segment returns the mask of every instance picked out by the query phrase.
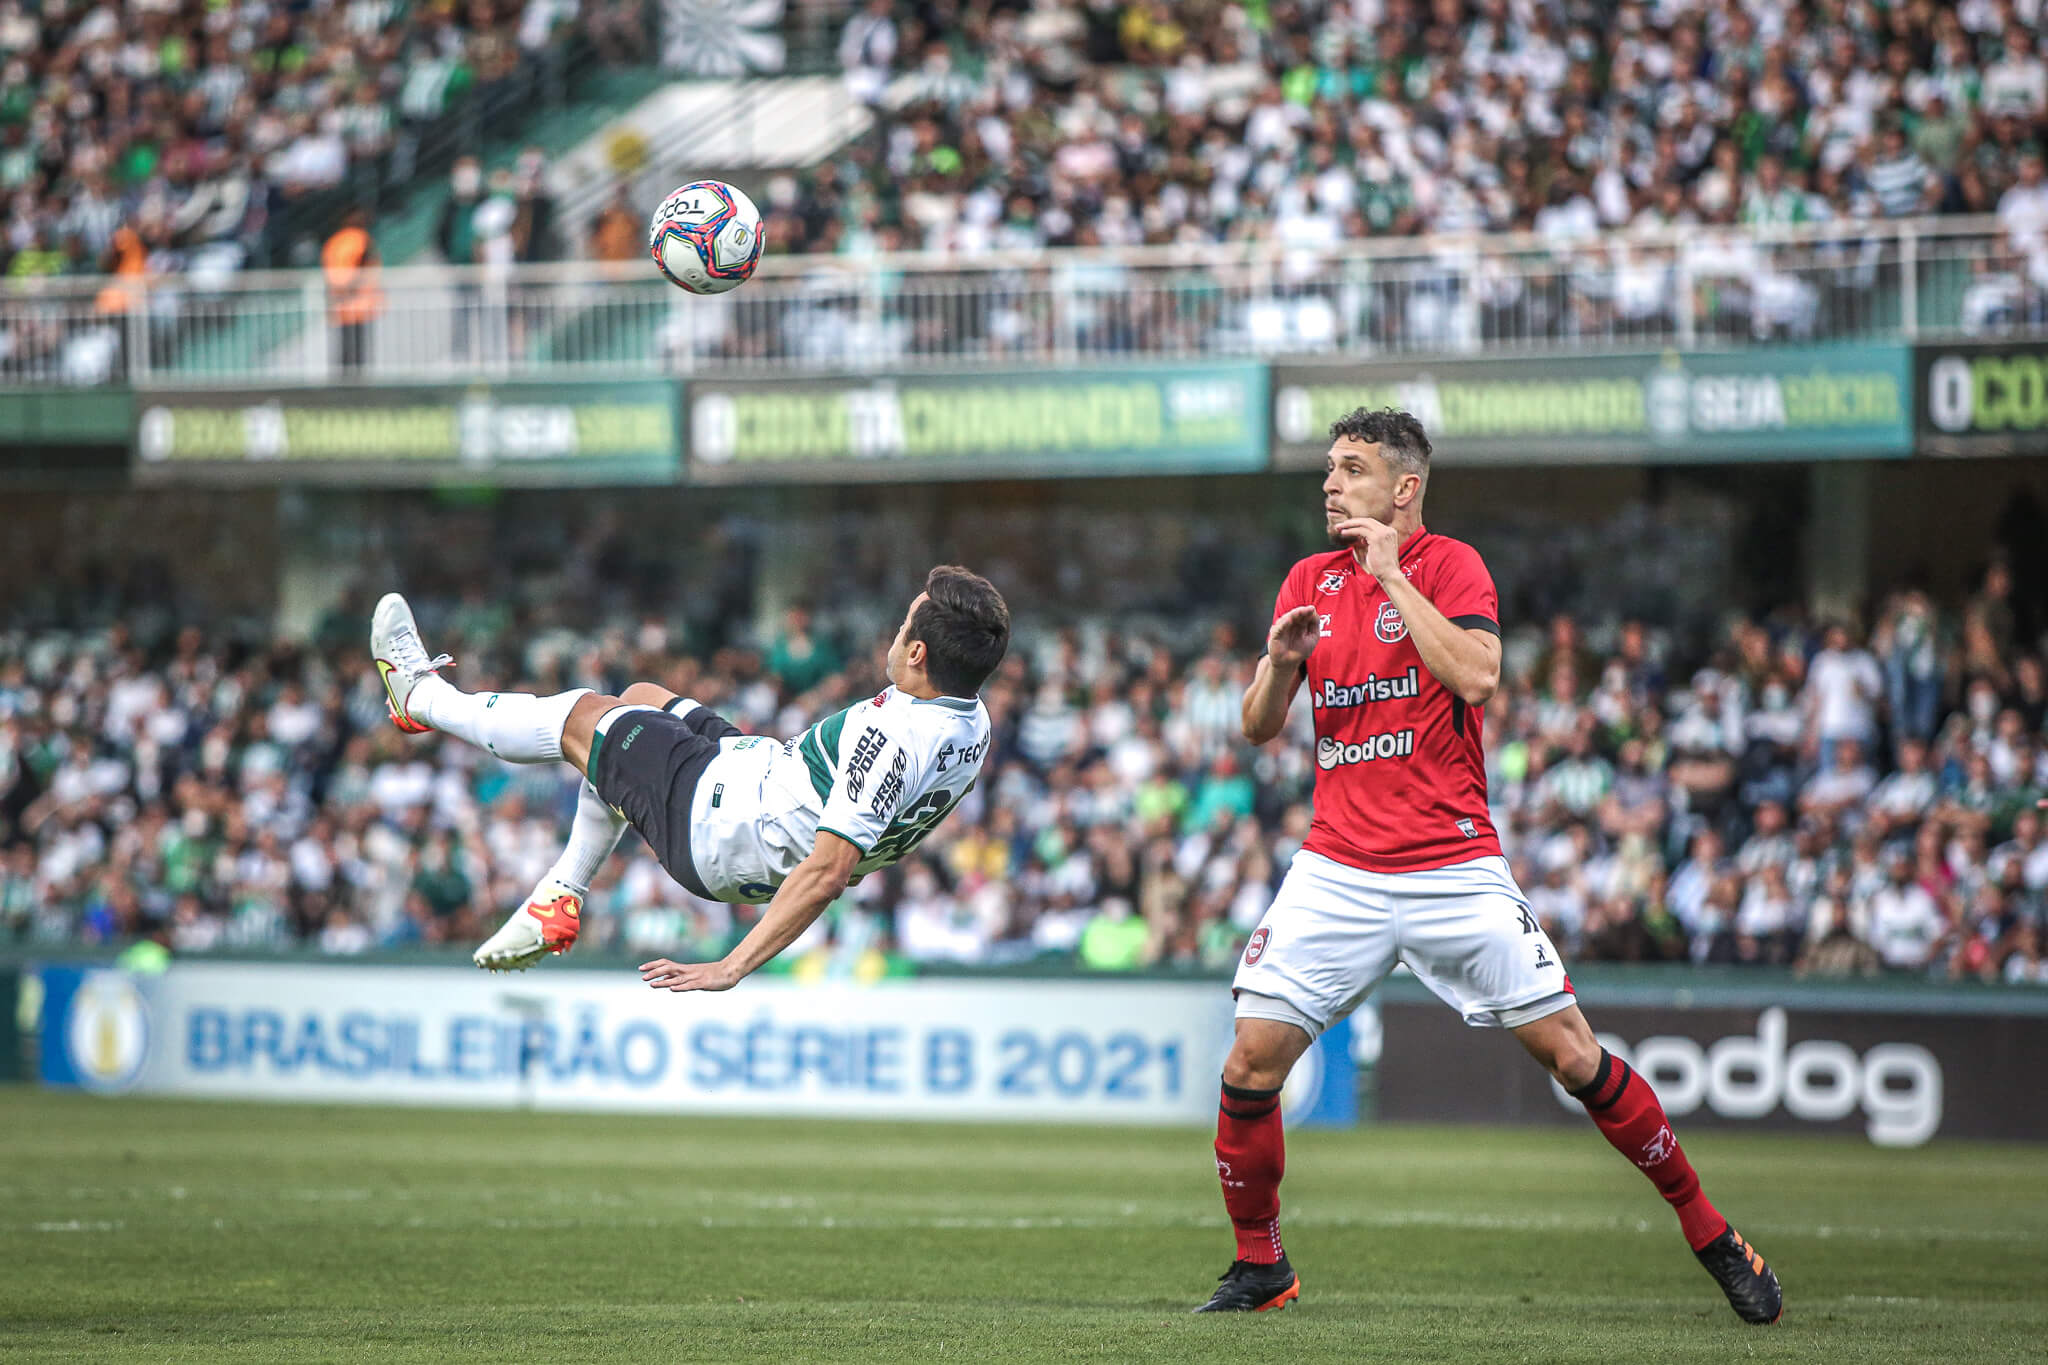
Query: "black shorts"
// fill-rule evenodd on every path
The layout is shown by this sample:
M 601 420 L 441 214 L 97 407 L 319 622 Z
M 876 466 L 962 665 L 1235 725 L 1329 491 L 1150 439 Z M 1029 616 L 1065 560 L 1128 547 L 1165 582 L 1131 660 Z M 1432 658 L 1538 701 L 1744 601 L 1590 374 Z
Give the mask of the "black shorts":
M 589 777 L 600 798 L 622 813 L 642 836 L 665 870 L 692 894 L 712 900 L 695 866 L 691 848 L 691 815 L 695 788 L 711 761 L 720 754 L 720 739 L 745 733 L 700 704 L 682 718 L 668 710 L 634 710 L 615 719 L 606 735 L 593 739 Z M 680 697 L 670 707 L 683 706 Z

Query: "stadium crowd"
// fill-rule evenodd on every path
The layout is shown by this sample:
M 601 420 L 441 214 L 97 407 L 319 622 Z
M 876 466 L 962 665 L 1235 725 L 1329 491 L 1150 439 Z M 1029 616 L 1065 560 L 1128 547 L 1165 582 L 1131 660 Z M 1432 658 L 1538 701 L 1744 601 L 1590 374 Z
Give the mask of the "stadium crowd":
M 1895 972 L 2047 984 L 2048 843 L 2034 800 L 2048 785 L 2048 675 L 2008 569 L 1996 564 L 1967 603 L 1938 604 L 1917 590 L 1890 595 L 1865 638 L 1846 625 L 1736 619 L 1694 667 L 1666 634 L 1630 620 L 1586 630 L 1569 615 L 1510 632 L 1486 730 L 1495 819 L 1533 909 L 1573 959 L 1785 965 L 1820 975 Z M 150 936 L 176 952 L 308 945 L 337 956 L 414 943 L 473 944 L 516 904 L 557 853 L 575 797 L 566 768 L 506 766 L 467 746 L 394 732 L 357 636 L 368 604 L 350 600 L 309 643 L 211 637 L 199 630 L 0 633 L 0 933 L 27 944 L 115 944 Z M 1099 622 L 1021 637 L 986 694 L 996 741 L 981 785 L 915 857 L 849 891 L 790 956 L 799 971 L 863 972 L 911 963 L 999 963 L 1051 955 L 1107 971 L 1172 964 L 1224 969 L 1238 953 L 1309 827 L 1312 769 L 1308 706 L 1298 704 L 1282 742 L 1250 751 L 1238 735 L 1239 700 L 1256 647 L 1220 625 L 1187 651 Z M 420 604 L 427 637 L 458 655 L 464 685 L 545 690 L 653 677 L 719 708 L 748 730 L 783 736 L 880 686 L 881 641 L 793 609 L 773 637 L 686 650 L 681 626 L 655 614 L 583 631 L 470 594 Z M 665 876 L 631 834 L 591 894 L 584 940 L 644 954 L 717 954 L 755 911 L 696 901 Z
M 1178 265 L 1153 276 L 1101 261 L 1055 263 L 1046 276 L 975 277 L 976 307 L 953 307 L 950 281 L 884 308 L 884 325 L 858 321 L 866 294 L 820 269 L 813 294 L 692 341 L 714 355 L 832 362 L 902 353 L 1028 357 L 1082 351 L 1316 352 L 1337 349 L 1458 350 L 1563 337 L 1645 344 L 1689 334 L 1760 340 L 1858 336 L 1896 312 L 1905 270 L 1880 221 L 1927 214 L 1990 216 L 1996 227 L 1918 246 L 1919 318 L 1975 334 L 2048 321 L 2048 45 L 2036 0 L 1808 4 L 1782 0 L 1276 0 L 1270 3 L 1004 3 L 1000 0 L 871 0 L 844 25 L 838 55 L 850 84 L 880 115 L 873 130 L 808 172 L 777 174 L 755 189 L 771 250 L 860 258 L 905 248 L 943 252 L 967 267 L 986 250 L 1259 242 L 1284 247 L 1274 268 Z M 1399 260 L 1333 256 L 1334 248 L 1373 238 L 1415 239 Z M 1760 230 L 1810 227 L 1800 242 L 1759 246 Z
M 1856 0 L 1266 0 L 1128 0 L 869 0 L 845 21 L 836 54 L 850 84 L 884 112 L 874 131 L 806 175 L 777 177 L 762 196 L 771 249 L 809 251 L 1151 243 L 1269 236 L 1306 248 L 1377 235 L 1522 229 L 1570 242 L 1609 227 L 1793 223 L 1937 213 L 1997 213 L 2035 265 L 2048 214 L 2039 149 L 2048 132 L 2048 62 L 2037 0 L 1876 3 Z M 8 1 L 0 7 L 0 186 L 7 198 L 0 274 L 86 273 L 145 260 L 151 270 L 229 269 L 266 252 L 266 225 L 283 201 L 342 182 L 355 162 L 405 151 L 465 90 L 498 81 L 574 27 L 604 31 L 617 7 L 561 0 L 443 0 L 415 8 L 374 0 L 325 5 Z
M 234 5 L 132 0 L 129 4 L 7 0 L 0 4 L 0 191 L 6 214 L 0 229 L 0 274 L 17 278 L 67 274 L 189 273 L 202 278 L 252 265 L 279 265 L 277 225 L 292 202 L 344 184 L 354 168 L 373 160 L 392 183 L 410 179 L 421 136 L 470 89 L 501 88 L 525 58 L 547 51 L 577 14 L 573 0 L 450 0 L 414 6 L 376 0 L 310 5 L 264 0 Z
M 1565 240 L 1607 229 L 1704 223 L 1780 224 L 1934 213 L 1998 213 L 2031 241 L 2048 225 L 2038 148 L 2048 129 L 2048 62 L 2037 0 L 1872 3 L 1854 0 L 1268 0 L 1264 3 L 1005 3 L 1001 0 L 872 0 L 844 27 L 838 54 L 852 84 L 887 113 L 872 144 L 775 192 L 771 241 L 809 250 L 904 244 L 968 251 L 988 246 L 1203 241 L 1269 234 L 1307 247 L 1380 234 L 1522 229 Z

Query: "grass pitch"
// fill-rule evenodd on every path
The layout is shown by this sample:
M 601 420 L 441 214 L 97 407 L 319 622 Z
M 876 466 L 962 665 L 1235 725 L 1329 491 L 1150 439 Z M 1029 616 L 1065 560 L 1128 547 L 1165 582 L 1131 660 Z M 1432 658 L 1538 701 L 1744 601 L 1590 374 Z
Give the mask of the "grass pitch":
M 95 1099 L 0 1091 L 6 1162 L 0 1228 L 9 1268 L 0 1295 L 0 1356 L 9 1360 L 288 1361 L 1362 1361 L 2008 1361 L 2040 1358 L 2048 1327 L 2048 1150 L 1950 1143 L 1898 1153 L 1840 1140 L 1696 1135 L 1686 1141 L 1710 1191 L 1775 1264 L 1787 1289 L 1786 1319 L 1774 1330 L 1741 1325 L 1697 1266 L 1656 1194 L 1591 1132 L 1389 1128 L 1291 1134 L 1287 1244 L 1305 1282 L 1302 1304 L 1277 1315 L 1190 1318 L 1231 1255 L 1203 1131 L 583 1117 Z

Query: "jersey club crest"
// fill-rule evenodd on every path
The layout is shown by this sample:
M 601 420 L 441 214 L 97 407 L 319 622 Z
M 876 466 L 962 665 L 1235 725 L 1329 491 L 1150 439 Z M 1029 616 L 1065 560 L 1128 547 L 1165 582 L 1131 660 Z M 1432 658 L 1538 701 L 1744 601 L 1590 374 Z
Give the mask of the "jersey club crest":
M 1407 635 L 1407 628 L 1405 622 L 1397 608 L 1391 602 L 1380 605 L 1374 624 L 1374 631 L 1377 638 L 1385 643 L 1392 644 L 1397 643 Z

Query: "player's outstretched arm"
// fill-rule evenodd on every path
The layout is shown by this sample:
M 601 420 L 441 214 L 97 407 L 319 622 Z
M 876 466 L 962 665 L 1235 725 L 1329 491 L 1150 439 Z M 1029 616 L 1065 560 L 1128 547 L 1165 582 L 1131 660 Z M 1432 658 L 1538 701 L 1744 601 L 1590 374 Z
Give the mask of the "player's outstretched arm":
M 1320 627 L 1315 607 L 1304 605 L 1278 616 L 1269 632 L 1267 653 L 1261 658 L 1241 706 L 1241 726 L 1246 739 L 1254 744 L 1264 744 L 1281 733 L 1293 698 L 1302 680 L 1302 665 L 1314 649 Z
M 706 964 L 680 964 L 661 958 L 641 965 L 642 981 L 654 989 L 678 992 L 727 990 L 780 953 L 803 933 L 848 885 L 862 854 L 857 845 L 829 831 L 820 831 L 812 854 L 796 867 L 778 889 L 756 925 L 722 961 Z

